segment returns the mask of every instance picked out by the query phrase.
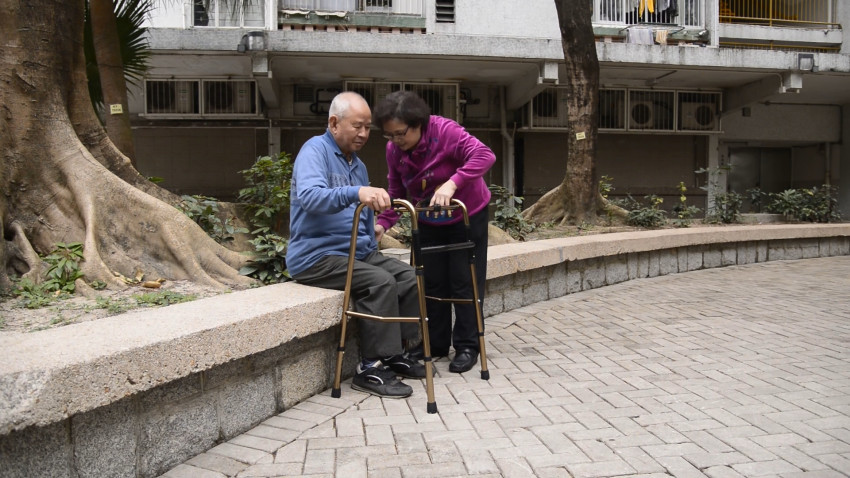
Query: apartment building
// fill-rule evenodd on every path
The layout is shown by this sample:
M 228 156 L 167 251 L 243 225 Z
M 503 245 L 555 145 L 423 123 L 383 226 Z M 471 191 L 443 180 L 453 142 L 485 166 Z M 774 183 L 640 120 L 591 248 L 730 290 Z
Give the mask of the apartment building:
M 356 90 L 373 103 L 392 91 L 404 88 L 418 92 L 431 105 L 433 112 L 456 119 L 497 153 L 498 160 L 487 181 L 506 186 L 531 204 L 563 179 L 567 153 L 563 54 L 555 5 L 552 0 L 186 0 L 157 8 L 150 21 L 151 68 L 143 84 L 133 88 L 130 103 L 140 172 L 165 178 L 164 186 L 182 194 L 203 194 L 230 200 L 242 185 L 240 170 L 249 167 L 257 156 L 285 151 L 295 155 L 306 139 L 325 130 L 330 99 L 341 90 Z M 841 27 L 850 23 L 850 5 L 836 0 L 591 0 L 600 69 L 600 116 L 597 155 L 597 174 L 611 177 L 616 194 L 678 196 L 676 185 L 684 181 L 695 204 L 704 208 L 706 175 L 694 171 L 732 165 L 728 175 L 720 178 L 717 185 L 741 192 L 756 186 L 770 192 L 829 183 L 840 187 L 840 202 L 850 214 L 850 172 L 850 126 L 850 42 Z M 375 133 L 361 154 L 376 186 L 385 186 L 384 139 Z

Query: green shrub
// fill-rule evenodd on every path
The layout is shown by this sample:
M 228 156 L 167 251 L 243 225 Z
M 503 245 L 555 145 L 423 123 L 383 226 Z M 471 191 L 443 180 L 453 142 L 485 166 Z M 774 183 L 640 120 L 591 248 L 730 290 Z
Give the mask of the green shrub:
M 269 232 L 257 236 L 249 241 L 255 248 L 252 259 L 240 269 L 239 274 L 259 279 L 263 284 L 270 284 L 292 280 L 286 268 L 286 252 L 288 244 L 288 239 Z
M 743 195 L 736 192 L 727 192 L 715 195 L 713 207 L 710 208 L 706 218 L 707 222 L 718 222 L 728 224 L 738 222 L 740 216 L 740 212 L 743 201 Z
M 767 212 L 795 218 L 801 221 L 822 223 L 840 220 L 841 216 L 837 208 L 837 188 L 829 185 L 807 189 L 788 189 L 778 193 L 764 193 L 756 188 L 749 190 L 751 197 L 757 197 L 759 202 Z
M 520 240 L 524 240 L 527 234 L 535 230 L 535 225 L 527 221 L 522 214 L 521 209 L 523 198 L 512 195 L 507 188 L 492 184 L 488 187 L 495 200 L 495 206 L 494 219 L 492 223 L 509 234 L 515 239 Z
M 250 232 L 256 237 L 249 241 L 254 248 L 252 259 L 240 269 L 240 274 L 255 278 L 266 284 L 281 282 L 291 280 L 286 267 L 285 256 L 289 240 L 279 234 L 289 225 L 285 223 L 288 217 L 293 166 L 293 160 L 289 154 L 282 152 L 275 158 L 268 156 L 259 157 L 251 168 L 240 171 L 249 187 L 241 189 L 238 196 L 239 200 L 245 203 L 250 216 L 249 221 L 254 229 Z
M 676 216 L 673 220 L 675 225 L 678 227 L 687 227 L 691 224 L 693 217 L 697 215 L 702 210 L 695 206 L 687 204 L 687 198 L 685 194 L 687 188 L 683 182 L 680 182 L 677 188 L 680 194 L 678 203 L 674 206 L 673 211 Z
M 707 174 L 707 185 L 700 187 L 711 195 L 714 191 L 714 198 L 713 203 L 708 209 L 706 213 L 706 221 L 709 222 L 729 224 L 738 221 L 743 200 L 743 196 L 735 191 L 726 192 L 725 189 L 720 187 L 720 182 L 721 176 L 731 170 L 731 166 L 726 165 L 715 168 L 701 168 L 695 171 L 696 174 Z
M 259 157 L 249 169 L 240 171 L 245 181 L 249 185 L 238 192 L 238 200 L 246 205 L 247 210 L 251 215 L 250 221 L 254 228 L 262 228 L 266 231 L 278 234 L 283 230 L 285 220 L 288 214 L 290 202 L 290 193 L 293 168 L 293 160 L 288 153 L 282 152 L 275 158 L 268 156 Z
M 628 211 L 627 220 L 627 224 L 638 227 L 651 228 L 657 228 L 663 226 L 666 221 L 666 212 L 659 207 L 663 203 L 663 199 L 655 195 L 649 195 L 644 197 L 646 204 L 639 202 L 630 196 L 624 201 L 625 207 Z

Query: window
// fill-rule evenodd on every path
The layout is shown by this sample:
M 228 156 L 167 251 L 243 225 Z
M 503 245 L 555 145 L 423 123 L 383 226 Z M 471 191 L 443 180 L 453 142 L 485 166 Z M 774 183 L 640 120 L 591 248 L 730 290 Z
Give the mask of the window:
M 264 1 L 244 2 L 240 0 L 193 0 L 193 26 L 198 27 L 255 27 L 260 28 L 264 27 Z

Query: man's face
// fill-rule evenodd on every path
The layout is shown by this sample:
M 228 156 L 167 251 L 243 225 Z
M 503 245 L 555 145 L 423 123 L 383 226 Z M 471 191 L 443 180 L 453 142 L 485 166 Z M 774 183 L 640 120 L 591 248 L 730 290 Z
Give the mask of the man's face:
M 341 119 L 335 116 L 331 117 L 329 123 L 332 134 L 341 151 L 346 155 L 360 150 L 365 144 L 369 136 L 371 125 L 371 112 L 369 107 L 363 100 L 357 99 L 353 99 L 348 110 Z

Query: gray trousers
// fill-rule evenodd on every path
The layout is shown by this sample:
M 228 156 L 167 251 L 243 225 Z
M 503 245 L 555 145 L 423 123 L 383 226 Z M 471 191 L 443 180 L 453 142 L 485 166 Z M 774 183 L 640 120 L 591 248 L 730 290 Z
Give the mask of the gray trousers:
M 352 278 L 351 297 L 356 311 L 379 316 L 404 317 L 419 317 L 417 285 L 414 269 L 408 264 L 394 258 L 387 257 L 378 252 L 374 252 L 362 260 L 355 261 Z M 361 358 L 375 359 L 388 357 L 403 353 L 402 340 L 413 340 L 419 337 L 419 326 L 415 323 L 383 322 L 361 319 L 358 323 Z M 313 266 L 293 277 L 296 281 L 308 285 L 344 291 L 349 257 L 329 255 L 320 259 Z

